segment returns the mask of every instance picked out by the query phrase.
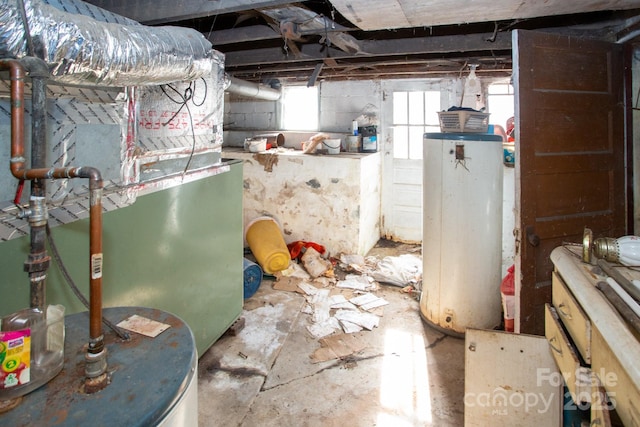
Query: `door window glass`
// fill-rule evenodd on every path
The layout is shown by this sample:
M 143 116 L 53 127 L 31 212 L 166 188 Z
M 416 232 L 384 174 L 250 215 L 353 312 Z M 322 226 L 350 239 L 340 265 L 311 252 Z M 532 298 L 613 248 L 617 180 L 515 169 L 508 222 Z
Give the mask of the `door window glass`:
M 440 109 L 440 91 L 399 91 L 393 93 L 393 152 L 394 158 L 405 159 L 423 159 L 423 142 L 424 132 L 440 132 L 439 120 L 437 113 Z

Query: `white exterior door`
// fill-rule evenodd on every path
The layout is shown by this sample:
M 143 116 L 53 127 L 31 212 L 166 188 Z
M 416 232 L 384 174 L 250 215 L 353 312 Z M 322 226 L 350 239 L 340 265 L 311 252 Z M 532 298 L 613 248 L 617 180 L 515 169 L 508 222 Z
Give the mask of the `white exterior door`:
M 422 241 L 422 198 L 423 136 L 425 132 L 440 132 L 437 112 L 442 110 L 444 105 L 454 105 L 450 99 L 455 91 L 451 80 L 403 80 L 401 81 L 387 81 L 382 83 L 381 148 L 383 157 L 382 174 L 382 222 L 381 226 L 382 236 L 387 239 L 411 243 L 418 243 Z

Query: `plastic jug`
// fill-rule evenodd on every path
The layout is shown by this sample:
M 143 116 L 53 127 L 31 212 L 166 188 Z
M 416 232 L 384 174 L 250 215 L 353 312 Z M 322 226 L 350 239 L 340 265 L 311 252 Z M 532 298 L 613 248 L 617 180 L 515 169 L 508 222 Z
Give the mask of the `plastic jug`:
M 36 389 L 45 384 L 57 375 L 62 369 L 64 362 L 64 307 L 60 305 L 48 305 L 46 311 L 36 308 L 24 309 L 4 317 L 0 321 L 0 400 L 7 400 L 22 396 Z

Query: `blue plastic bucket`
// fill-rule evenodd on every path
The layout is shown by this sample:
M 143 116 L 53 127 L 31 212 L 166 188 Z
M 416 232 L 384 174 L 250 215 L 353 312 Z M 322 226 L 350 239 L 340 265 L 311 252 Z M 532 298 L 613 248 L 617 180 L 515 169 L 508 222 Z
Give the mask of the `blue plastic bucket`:
M 263 271 L 259 265 L 251 261 L 246 258 L 243 258 L 244 288 L 244 299 L 249 298 L 255 294 L 259 287 L 261 283 L 263 275 Z

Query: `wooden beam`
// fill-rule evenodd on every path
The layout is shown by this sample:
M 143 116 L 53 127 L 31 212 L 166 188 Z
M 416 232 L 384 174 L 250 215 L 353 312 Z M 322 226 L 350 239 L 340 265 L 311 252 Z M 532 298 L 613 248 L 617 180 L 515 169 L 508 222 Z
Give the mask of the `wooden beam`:
M 401 57 L 405 55 L 428 54 L 443 54 L 455 52 L 502 51 L 511 50 L 511 33 L 498 33 L 494 42 L 487 42 L 494 35 L 489 33 L 482 34 L 460 35 L 372 41 L 361 41 L 363 54 L 351 54 L 335 49 L 329 49 L 329 56 L 334 59 L 358 58 L 376 56 L 392 56 Z M 235 67 L 266 64 L 285 63 L 303 60 L 314 61 L 322 60 L 326 57 L 325 53 L 320 51 L 321 45 L 301 45 L 301 56 L 297 58 L 291 55 L 285 55 L 281 48 L 268 48 L 229 52 L 225 54 L 227 67 Z
M 476 56 L 472 57 L 445 60 L 441 59 L 408 59 L 401 61 L 386 61 L 381 59 L 366 63 L 358 63 L 345 61 L 331 67 L 325 65 L 317 81 L 338 80 L 348 80 L 386 78 L 428 78 L 458 77 L 460 70 L 464 65 L 466 61 L 480 64 L 477 74 L 481 77 L 509 77 L 512 71 L 511 64 L 511 57 Z M 306 82 L 317 64 L 312 62 L 294 63 L 247 69 L 229 70 L 234 76 L 243 80 L 259 82 L 266 80 L 276 79 L 289 82 Z
M 254 26 L 238 27 L 230 29 L 212 31 L 210 35 L 204 34 L 214 46 L 218 46 L 256 41 L 276 39 L 282 39 L 282 34 L 271 27 L 266 25 L 252 25 Z M 336 25 L 335 29 L 331 28 L 326 31 L 329 34 L 346 31 L 351 31 L 354 29 Z M 300 31 L 301 36 L 310 35 L 322 34 L 312 30 Z
M 193 18 L 197 18 L 269 7 L 289 5 L 291 0 L 219 0 L 213 1 L 191 0 L 184 0 L 180 1 L 172 0 L 84 0 L 88 3 L 148 25 L 164 24 Z
M 222 30 L 212 31 L 208 38 L 214 47 L 223 45 L 248 42 L 275 39 L 281 39 L 283 35 L 266 25 L 256 25 Z

